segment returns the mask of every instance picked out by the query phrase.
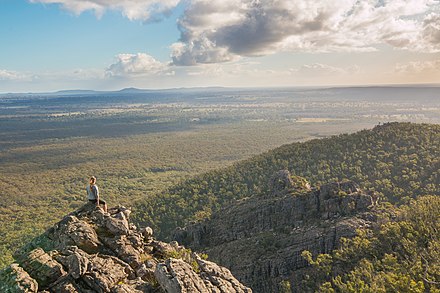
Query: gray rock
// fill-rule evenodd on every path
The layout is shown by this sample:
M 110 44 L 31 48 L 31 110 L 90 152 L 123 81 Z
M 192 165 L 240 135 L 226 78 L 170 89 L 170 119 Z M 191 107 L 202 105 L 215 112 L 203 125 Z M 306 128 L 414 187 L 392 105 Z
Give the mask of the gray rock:
M 155 281 L 156 279 L 154 273 L 156 269 L 156 264 L 155 262 L 152 266 L 151 264 L 149 265 L 143 264 L 137 269 L 136 274 L 139 277 L 143 280 L 150 283 Z
M 96 253 L 100 244 L 97 233 L 86 221 L 80 220 L 74 216 L 68 216 L 60 222 L 54 232 L 55 235 L 51 236 L 55 239 L 55 241 L 58 248 L 63 249 L 68 246 L 76 246 L 89 253 Z
M 137 268 L 140 264 L 140 255 L 141 253 L 139 249 L 140 247 L 134 247 L 130 241 L 129 241 L 125 235 L 121 235 L 110 238 L 103 237 L 102 240 L 114 253 L 118 257 L 125 262 L 129 264 L 133 268 Z
M 119 262 L 112 258 L 105 257 L 95 257 L 90 263 L 88 271 L 84 274 L 81 278 L 89 287 L 98 292 L 109 292 L 113 288 L 119 284 L 119 282 L 123 282 L 127 279 L 128 275 L 125 270 L 126 267 Z
M 219 266 L 213 262 L 197 258 L 197 262 L 200 268 L 202 277 L 205 277 L 209 288 L 214 292 L 219 289 L 221 293 L 222 292 L 227 292 L 248 293 L 252 292 L 252 290 L 241 284 L 232 274 L 228 269 Z
M 170 258 L 164 263 L 158 264 L 155 271 L 155 275 L 159 283 L 164 290 L 169 293 L 202 292 L 211 292 L 205 285 L 204 281 L 194 272 L 190 265 L 183 261 L 184 260 Z
M 253 197 L 235 203 L 212 215 L 211 219 L 191 225 L 177 230 L 175 239 L 184 245 L 196 251 L 204 251 L 209 255 L 210 259 L 221 265 L 230 269 L 233 275 L 256 292 L 277 292 L 279 283 L 283 280 L 289 279 L 293 280 L 295 274 L 308 265 L 301 255 L 302 251 L 309 250 L 314 254 L 330 252 L 338 246 L 340 237 L 353 237 L 359 227 L 370 225 L 369 207 L 371 206 L 371 196 L 363 193 L 356 184 L 349 182 L 340 183 L 336 182 L 321 186 L 319 190 L 311 190 L 300 193 L 296 190 L 292 192 L 287 190 L 274 196 Z M 212 276 L 211 281 L 220 286 Z M 288 176 L 284 171 L 281 175 Z M 293 284 L 292 289 L 296 290 Z
M 61 264 L 56 261 L 49 255 L 40 248 L 38 248 L 33 250 L 26 255 L 22 256 L 22 258 L 19 262 L 22 268 L 34 279 L 38 282 L 39 288 L 44 289 L 49 285 L 54 282 L 61 277 L 66 274 Z
M 56 281 L 56 283 L 52 284 L 50 288 L 51 292 L 62 293 L 76 293 L 80 292 L 83 293 L 89 292 L 91 293 L 90 290 L 85 289 L 77 285 L 75 281 L 72 277 L 68 275 Z
M 159 262 L 164 262 L 169 264 L 168 270 L 178 275 L 174 282 L 169 284 L 170 288 L 178 285 L 181 292 L 195 292 L 200 289 L 200 292 L 219 292 L 226 286 L 224 282 L 215 282 L 216 275 L 210 279 L 198 274 L 189 264 L 182 260 L 167 261 L 170 255 L 179 255 L 189 261 L 190 254 L 176 242 L 171 245 L 167 243 L 153 240 L 151 227 L 139 230 L 128 222 L 129 210 L 123 207 L 112 208 L 106 213 L 92 205 L 88 204 L 65 217 L 53 227 L 49 229 L 41 236 L 52 245 L 45 247 L 49 250 L 48 254 L 38 246 L 39 241 L 35 241 L 25 249 L 21 250 L 17 257 L 21 267 L 16 264 L 0 272 L 0 292 L 10 293 L 21 292 L 91 293 L 96 292 L 130 293 L 149 292 L 154 293 L 165 292 L 159 285 L 155 272 L 160 270 Z M 205 290 L 205 282 L 210 289 Z M 35 247 L 39 247 L 28 252 L 26 251 Z
M 141 232 L 144 238 L 144 242 L 147 243 L 147 244 L 152 242 L 153 240 L 153 229 L 150 227 L 146 227 L 141 229 Z
M 111 292 L 114 293 L 142 293 L 142 291 L 138 290 L 131 286 L 126 284 L 120 284 L 122 285 L 117 285 L 117 286 L 113 288 Z
M 146 282 L 140 279 L 136 279 L 138 280 L 133 280 L 129 281 L 124 284 L 121 284 L 117 286 L 112 289 L 112 293 L 160 293 L 165 292 L 159 288 L 156 288 L 152 286 Z
M 87 272 L 89 264 L 90 263 L 88 259 L 84 254 L 77 251 L 77 252 L 74 253 L 67 257 L 68 266 L 68 270 L 71 275 L 74 279 L 78 279 L 79 278 Z
M 129 225 L 124 213 L 121 212 L 117 214 L 116 213 L 115 217 L 106 217 L 106 221 L 105 224 L 107 229 L 112 233 L 116 235 L 128 235 L 130 230 Z
M 271 192 L 274 195 L 285 192 L 286 191 L 293 188 L 293 181 L 292 181 L 290 172 L 287 170 L 280 170 L 273 175 L 270 180 L 269 185 Z
M 311 187 L 309 182 L 305 178 L 298 176 L 292 176 L 288 170 L 281 170 L 277 172 L 270 178 L 269 185 L 271 196 L 279 196 L 291 192 L 306 191 L 310 191 Z
M 219 266 L 212 262 L 206 261 L 196 257 L 196 260 L 201 271 L 197 274 L 189 264 L 179 259 L 169 259 L 164 263 L 158 264 L 155 271 L 155 275 L 159 283 L 164 290 L 169 293 L 188 292 L 223 292 L 252 293 L 251 289 L 244 286 L 236 279 L 233 276 L 229 270 Z
M 30 277 L 30 275 L 17 264 L 12 264 L 1 272 L 0 273 L 0 292 L 7 293 L 34 293 L 38 291 L 38 285 L 37 281 Z

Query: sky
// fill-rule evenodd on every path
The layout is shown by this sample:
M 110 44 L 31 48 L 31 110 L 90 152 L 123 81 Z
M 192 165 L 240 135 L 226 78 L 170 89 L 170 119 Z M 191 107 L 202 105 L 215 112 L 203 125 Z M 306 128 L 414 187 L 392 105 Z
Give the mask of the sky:
M 13 92 L 37 92 L 73 89 L 114 90 L 130 87 L 147 89 L 214 86 L 247 87 L 406 84 L 440 84 L 440 0 L 186 0 L 0 0 L 0 93 Z

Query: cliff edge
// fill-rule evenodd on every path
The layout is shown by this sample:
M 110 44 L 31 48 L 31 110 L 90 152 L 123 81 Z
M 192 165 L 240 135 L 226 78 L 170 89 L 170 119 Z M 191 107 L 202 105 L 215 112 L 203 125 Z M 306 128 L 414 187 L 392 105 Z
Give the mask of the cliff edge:
M 92 204 L 87 204 L 78 210 L 66 216 L 59 222 L 19 251 L 15 256 L 16 262 L 0 272 L 0 293 L 30 292 L 83 293 L 100 292 L 126 293 L 153 292 L 253 292 L 235 279 L 228 269 L 219 266 L 212 262 L 205 260 L 176 242 L 166 243 L 154 239 L 152 229 L 148 227 L 138 229 L 129 221 L 130 210 L 122 206 L 111 208 L 107 214 Z
M 304 178 L 292 175 L 286 170 L 282 170 L 273 175 L 269 183 L 271 192 L 263 196 L 257 196 L 241 200 L 223 209 L 209 219 L 176 230 L 174 239 L 194 249 L 207 253 L 211 259 L 222 265 L 226 266 L 245 284 L 251 287 L 254 292 L 283 292 L 283 283 L 289 282 L 291 292 L 304 292 L 300 281 L 309 264 L 301 255 L 304 250 L 310 251 L 313 255 L 330 252 L 337 247 L 342 237 L 353 237 L 359 228 L 368 227 L 374 223 L 375 215 L 372 209 L 376 202 L 376 197 L 362 191 L 356 183 L 350 181 L 329 183 L 313 189 Z

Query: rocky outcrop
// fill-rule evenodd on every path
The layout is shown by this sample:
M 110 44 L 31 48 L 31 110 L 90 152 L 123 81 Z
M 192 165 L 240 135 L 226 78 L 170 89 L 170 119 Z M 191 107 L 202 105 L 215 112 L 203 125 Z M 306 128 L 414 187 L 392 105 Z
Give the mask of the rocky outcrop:
M 194 253 L 175 242 L 169 244 L 154 239 L 152 229 L 148 227 L 139 230 L 129 222 L 130 211 L 122 206 L 110 209 L 108 213 L 88 203 L 78 210 L 66 216 L 58 223 L 17 253 L 16 258 L 17 262 L 0 272 L 0 292 L 10 293 L 21 292 L 48 292 L 75 293 L 107 292 L 120 293 L 149 292 L 251 292 L 251 290 L 237 281 L 228 270 L 201 259 Z
M 18 264 L 13 264 L 9 266 L 9 267 L 2 271 L 2 274 L 0 274 L 0 292 L 10 293 L 15 292 L 33 293 L 38 291 L 38 285 L 37 281 L 31 278 L 28 273 L 21 268 Z
M 327 253 L 336 248 L 341 237 L 353 237 L 357 228 L 369 226 L 374 217 L 370 210 L 372 206 L 371 196 L 363 193 L 354 182 L 337 182 L 324 185 L 317 189 L 311 189 L 306 185 L 301 191 L 293 185 L 291 180 L 286 178 L 286 172 L 280 171 L 271 180 L 273 192 L 269 195 L 242 200 L 213 215 L 211 219 L 197 223 L 176 231 L 174 239 L 196 250 L 206 252 L 212 260 L 229 268 L 237 278 L 256 292 L 278 292 L 281 280 L 290 280 L 293 292 L 302 292 L 301 288 L 296 287 L 297 274 L 308 265 L 301 255 L 302 251 L 309 250 L 314 254 Z
M 310 191 L 311 187 L 309 182 L 302 177 L 298 176 L 292 176 L 288 170 L 280 170 L 273 175 L 270 179 L 269 183 L 269 187 L 272 195 L 276 195 L 285 194 L 286 192 L 299 191 Z
M 212 262 L 204 260 L 196 256 L 195 260 L 199 270 L 201 278 L 195 273 L 190 265 L 182 260 L 178 259 L 170 259 L 162 264 L 158 264 L 155 274 L 156 277 L 166 290 L 168 292 L 178 293 L 179 292 L 198 292 L 202 293 L 215 292 L 235 292 L 246 293 L 252 291 L 236 280 L 228 269 L 221 267 Z

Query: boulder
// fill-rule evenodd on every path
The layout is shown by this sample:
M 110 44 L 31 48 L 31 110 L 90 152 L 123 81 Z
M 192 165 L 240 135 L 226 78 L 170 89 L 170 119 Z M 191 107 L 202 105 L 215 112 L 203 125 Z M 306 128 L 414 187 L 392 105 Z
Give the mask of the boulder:
M 97 234 L 93 227 L 86 222 L 82 220 L 80 220 L 76 217 L 71 215 L 66 217 L 58 224 L 56 229 L 55 229 L 53 238 L 55 239 L 57 247 L 63 249 L 68 246 L 76 246 L 89 253 L 96 253 L 100 244 Z
M 159 283 L 164 290 L 169 293 L 204 292 L 212 292 L 212 290 L 208 290 L 204 282 L 193 270 L 191 266 L 182 260 L 170 258 L 164 263 L 158 264 L 154 273 Z
M 240 283 L 232 274 L 227 268 L 221 267 L 215 263 L 210 261 L 204 260 L 198 257 L 196 257 L 202 276 L 206 278 L 205 282 L 210 291 L 215 292 L 218 288 L 222 292 L 227 292 L 248 293 L 252 292 L 249 288 Z
M 67 257 L 68 272 L 74 279 L 78 279 L 88 271 L 89 264 L 90 264 L 89 260 L 85 254 L 86 253 L 82 253 L 79 251 L 75 251 L 75 252 Z
M 291 176 L 290 172 L 287 170 L 280 170 L 273 175 L 270 180 L 269 185 L 271 192 L 272 195 L 277 195 L 281 193 L 285 192 L 293 188 L 294 185 Z
M 81 278 L 89 287 L 98 292 L 110 292 L 110 290 L 116 286 L 121 282 L 123 283 L 128 277 L 126 270 L 127 266 L 122 264 L 121 261 L 111 257 L 106 257 L 95 257 L 90 263 L 87 271 Z
M 310 191 L 311 187 L 309 182 L 305 178 L 298 176 L 294 176 L 287 170 L 280 170 L 273 175 L 270 179 L 269 184 L 270 191 L 272 196 L 278 196 L 283 195 L 290 192 L 297 192 Z
M 120 212 L 113 217 L 106 217 L 106 219 L 105 224 L 107 229 L 112 233 L 116 235 L 128 235 L 130 230 L 129 227 L 128 221 L 124 213 Z
M 55 260 L 48 254 L 40 248 L 38 248 L 33 250 L 26 255 L 22 256 L 22 258 L 19 262 L 21 267 L 34 279 L 38 282 L 39 288 L 44 289 L 49 285 L 57 280 L 61 277 L 66 274 L 61 264 Z

